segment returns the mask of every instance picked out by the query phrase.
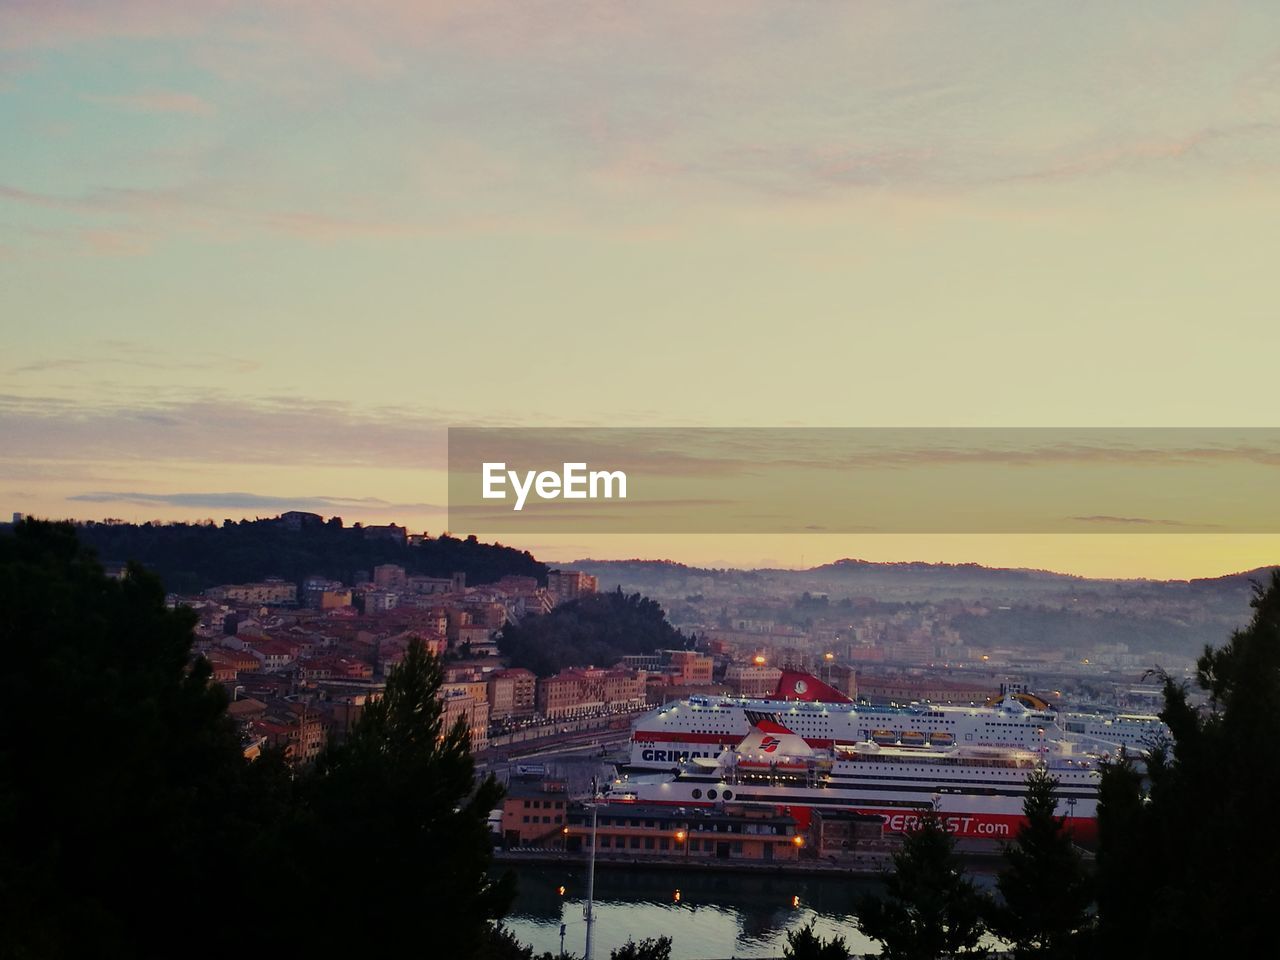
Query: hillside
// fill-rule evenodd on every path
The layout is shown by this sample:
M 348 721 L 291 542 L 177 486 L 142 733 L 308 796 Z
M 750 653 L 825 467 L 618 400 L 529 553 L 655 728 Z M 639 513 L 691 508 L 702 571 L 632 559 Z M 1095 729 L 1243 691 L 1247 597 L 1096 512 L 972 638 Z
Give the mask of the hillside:
M 876 562 L 850 558 L 802 570 L 774 569 L 737 570 L 692 567 L 667 560 L 575 560 L 573 567 L 598 576 L 601 589 L 620 588 L 671 597 L 708 591 L 767 596 L 797 596 L 805 592 L 828 594 L 832 600 L 868 598 L 889 602 L 929 602 L 947 599 L 980 599 L 1009 602 L 1068 596 L 1197 598 L 1235 606 L 1250 595 L 1252 582 L 1268 580 L 1271 567 L 1211 578 L 1163 581 L 1090 578 L 1041 570 L 986 567 L 976 563 Z
M 276 519 L 225 523 L 221 526 L 177 523 L 165 524 L 84 523 L 77 525 L 78 536 L 105 562 L 138 561 L 159 575 L 169 591 L 192 594 L 215 584 L 256 581 L 273 576 L 297 582 L 313 574 L 352 583 L 357 573 L 381 564 L 399 564 L 410 574 L 445 577 L 461 570 L 471 585 L 493 582 L 507 575 L 533 576 L 545 584 L 547 568 L 527 552 L 465 538 L 438 537 L 414 546 L 384 537 L 369 537 L 361 526 L 348 527 L 332 522 L 289 529 Z
M 499 641 L 500 650 L 512 665 L 529 669 L 541 676 L 548 676 L 568 667 L 609 666 L 628 654 L 646 654 L 663 649 L 683 649 L 690 645 L 691 640 L 672 627 L 658 604 L 648 598 L 615 590 L 586 596 L 560 605 L 547 614 L 530 617 L 504 628 Z

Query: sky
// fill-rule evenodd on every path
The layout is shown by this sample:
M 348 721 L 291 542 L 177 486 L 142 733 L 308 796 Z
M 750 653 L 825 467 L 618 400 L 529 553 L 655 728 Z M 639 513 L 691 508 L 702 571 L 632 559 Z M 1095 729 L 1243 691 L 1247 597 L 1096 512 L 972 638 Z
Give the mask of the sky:
M 1280 7 L 1271 2 L 690 2 L 175 0 L 3 0 L 0 12 L 0 509 L 52 516 L 188 519 L 270 515 L 292 507 L 438 532 L 444 523 L 447 426 L 1275 426 L 1280 212 Z M 550 559 L 645 556 L 723 565 L 810 564 L 838 558 L 973 561 L 1111 576 L 1188 577 L 1230 572 L 1280 560 L 1280 536 L 563 536 L 521 542 Z

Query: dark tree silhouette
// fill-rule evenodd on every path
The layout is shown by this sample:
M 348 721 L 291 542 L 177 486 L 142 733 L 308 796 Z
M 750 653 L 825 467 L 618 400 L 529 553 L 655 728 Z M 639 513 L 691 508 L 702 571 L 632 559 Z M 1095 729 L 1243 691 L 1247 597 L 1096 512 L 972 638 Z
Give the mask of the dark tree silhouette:
M 671 937 L 662 936 L 654 938 L 647 938 L 637 943 L 631 940 L 622 946 L 611 951 L 609 960 L 670 960 L 672 941 Z
M 193 617 L 189 611 L 166 609 L 161 583 L 136 565 L 119 581 L 107 578 L 69 525 L 26 520 L 0 539 L 0 696 L 8 721 L 0 725 L 0 957 L 162 957 L 191 939 L 191 905 L 220 899 L 232 883 L 242 837 L 257 832 L 270 804 L 244 803 L 249 794 L 269 796 L 266 784 L 281 770 L 270 761 L 248 772 L 235 730 L 224 714 L 226 697 L 203 660 L 191 661 Z M 193 942 L 182 949 L 194 957 L 214 952 L 209 942 Z
M 1028 777 L 1024 811 L 1026 822 L 1019 830 L 1014 842 L 1005 849 L 1006 866 L 996 882 L 1003 902 L 992 907 L 988 924 L 995 933 L 1012 945 L 1017 960 L 1040 958 L 1044 960 L 1066 960 L 1085 955 L 1091 920 L 1089 911 L 1092 901 L 1091 883 L 1062 818 L 1055 816 L 1058 782 L 1042 767 Z
M 108 561 L 137 561 L 162 578 L 169 591 L 191 595 L 216 584 L 257 581 L 273 575 L 296 583 L 313 574 L 352 583 L 358 571 L 370 572 L 375 565 L 394 563 L 403 566 L 408 573 L 448 578 L 455 572 L 465 572 L 469 584 L 489 583 L 508 575 L 530 576 L 545 584 L 547 568 L 525 551 L 480 542 L 474 537 L 459 539 L 444 534 L 415 546 L 382 537 L 369 538 L 364 529 L 334 523 L 307 525 L 291 530 L 275 519 L 227 521 L 221 526 L 181 523 L 163 524 L 83 523 L 76 527 L 81 540 Z
M 829 940 L 824 940 L 815 933 L 811 923 L 794 931 L 788 931 L 786 935 L 787 945 L 782 953 L 786 960 L 849 960 L 850 954 L 844 939 L 838 935 Z
M 510 899 L 511 880 L 490 881 L 487 815 L 502 793 L 491 777 L 476 785 L 465 725 L 442 727 L 441 666 L 416 642 L 342 745 L 328 748 L 314 768 L 292 776 L 277 753 L 248 764 L 207 662 L 192 658 L 192 613 L 167 609 L 161 583 L 136 565 L 119 581 L 107 578 L 70 526 L 28 521 L 0 539 L 0 696 L 12 721 L 0 725 L 0 957 L 32 959 L 225 957 L 226 940 L 200 929 L 211 906 L 241 897 L 247 908 L 235 914 L 235 934 L 263 954 L 353 955 L 374 949 L 411 955 L 472 958 L 513 946 L 488 934 Z
M 532 616 L 504 628 L 499 639 L 499 649 L 512 665 L 529 669 L 541 676 L 551 675 L 566 667 L 613 664 L 624 655 L 650 653 L 659 649 L 683 649 L 691 646 L 691 640 L 669 624 L 659 603 L 637 594 L 625 594 L 618 590 L 588 596 L 560 605 L 547 614 Z
M 1197 663 L 1196 682 L 1209 701 L 1203 713 L 1192 705 L 1186 687 L 1164 675 L 1164 706 L 1161 715 L 1170 728 L 1172 743 L 1152 749 L 1146 757 L 1147 788 L 1128 763 L 1111 764 L 1104 772 L 1100 810 L 1099 893 L 1099 954 L 1134 958 L 1178 956 L 1261 956 L 1273 949 L 1269 907 L 1280 899 L 1280 826 L 1268 806 L 1280 792 L 1280 765 L 1274 761 L 1280 738 L 1280 571 L 1275 571 L 1268 585 L 1257 585 L 1252 621 L 1219 649 L 1206 648 Z
M 436 956 L 471 957 L 492 943 L 487 934 L 489 921 L 502 916 L 514 891 L 510 874 L 497 882 L 488 877 L 491 850 L 487 813 L 501 801 L 502 789 L 490 775 L 476 785 L 465 720 L 445 730 L 438 692 L 443 678 L 439 661 L 415 640 L 389 677 L 384 695 L 368 705 L 344 742 L 329 746 L 298 786 L 298 812 L 287 832 L 287 859 L 302 869 L 295 877 L 296 908 L 314 917 L 344 916 L 343 924 L 310 924 L 301 938 L 283 910 L 277 940 L 331 955 L 357 951 L 373 942 Z
M 965 877 L 954 853 L 954 839 L 931 811 L 922 816 L 917 826 L 906 834 L 902 848 L 893 855 L 893 871 L 887 876 L 883 896 L 870 895 L 860 898 L 855 909 L 858 929 L 882 944 L 881 955 L 892 960 L 934 960 L 938 957 L 960 955 L 973 957 L 986 955 L 977 947 L 984 932 L 983 916 L 987 909 L 985 900 Z

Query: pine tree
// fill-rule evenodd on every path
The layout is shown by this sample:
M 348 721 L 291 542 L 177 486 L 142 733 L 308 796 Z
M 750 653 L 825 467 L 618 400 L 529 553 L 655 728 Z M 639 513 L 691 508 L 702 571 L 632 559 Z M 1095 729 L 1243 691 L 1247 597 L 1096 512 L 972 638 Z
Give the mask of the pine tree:
M 902 848 L 893 855 L 893 871 L 886 877 L 884 895 L 861 897 L 856 908 L 856 924 L 861 932 L 882 943 L 881 955 L 892 960 L 929 960 L 952 955 L 985 956 L 978 944 L 984 932 L 985 899 L 964 876 L 954 851 L 954 839 L 931 811 L 922 816 L 917 826 L 906 834 Z
M 1067 960 L 1087 954 L 1086 942 L 1090 923 L 1091 885 L 1080 856 L 1065 828 L 1065 820 L 1056 816 L 1058 781 L 1041 767 L 1029 775 L 1023 808 L 1026 822 L 1019 830 L 1014 843 L 1005 849 L 1006 866 L 996 883 L 1004 903 L 992 907 L 989 924 L 993 932 L 1013 945 L 1017 959 Z
M 1133 758 L 1121 752 L 1119 757 L 1104 762 L 1099 790 L 1098 815 L 1098 845 L 1095 874 L 1097 909 L 1095 936 L 1098 949 L 1108 955 L 1137 958 L 1145 955 L 1151 907 L 1150 900 L 1158 867 L 1149 854 L 1151 846 L 1144 835 L 1149 822 L 1144 815 L 1143 777 Z
M 647 938 L 637 943 L 631 940 L 622 946 L 611 951 L 609 960 L 670 960 L 672 941 L 670 937 L 663 936 L 655 938 Z
M 345 742 L 328 748 L 299 787 L 300 801 L 288 859 L 304 869 L 295 877 L 297 894 L 293 906 L 312 917 L 343 916 L 342 924 L 307 923 L 304 927 L 313 942 L 299 942 L 285 912 L 276 936 L 331 956 L 372 943 L 401 948 L 426 956 L 470 958 L 490 942 L 488 922 L 501 916 L 514 892 L 510 878 L 495 883 L 488 876 L 491 848 L 486 817 L 500 801 L 503 791 L 490 775 L 476 786 L 467 729 L 462 717 L 451 729 L 444 729 L 439 691 L 442 681 L 441 664 L 415 639 L 389 677 L 383 697 L 368 704 Z
M 1099 955 L 1127 958 L 1182 956 L 1262 956 L 1274 950 L 1270 909 L 1280 898 L 1280 827 L 1268 806 L 1280 792 L 1280 764 L 1273 762 L 1280 739 L 1280 570 L 1276 570 L 1268 586 L 1257 585 L 1252 621 L 1220 648 L 1207 648 L 1197 661 L 1196 682 L 1209 701 L 1204 712 L 1195 708 L 1184 685 L 1165 674 L 1163 719 L 1169 727 L 1172 741 L 1146 755 L 1146 787 L 1127 763 L 1111 764 L 1104 770 L 1099 815 Z
M 169 610 L 160 581 L 133 564 L 122 579 L 109 579 L 69 525 L 28 520 L 0 537 L 0 702 L 9 721 L 0 725 L 0 957 L 170 957 L 178 943 L 187 957 L 211 956 L 223 949 L 213 938 L 191 938 L 190 905 L 219 899 L 233 882 L 244 837 L 257 834 L 268 806 L 245 798 L 268 795 L 273 766 L 247 771 L 236 731 L 225 714 L 226 696 L 203 659 L 192 659 L 194 615 L 187 609 Z
M 849 960 L 850 954 L 843 937 L 836 936 L 829 940 L 824 940 L 815 933 L 812 923 L 795 931 L 788 931 L 786 935 L 787 943 L 783 953 L 785 960 Z

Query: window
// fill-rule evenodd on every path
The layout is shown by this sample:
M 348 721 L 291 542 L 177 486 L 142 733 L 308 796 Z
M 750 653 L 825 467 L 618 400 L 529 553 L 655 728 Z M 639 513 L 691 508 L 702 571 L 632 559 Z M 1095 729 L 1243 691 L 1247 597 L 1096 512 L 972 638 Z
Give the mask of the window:
M 653 850 L 655 846 L 653 837 L 645 837 L 644 840 L 644 848 L 648 850 Z
M 692 798 L 696 800 L 701 799 L 702 795 L 702 791 L 698 788 L 694 788 L 691 794 Z
M 630 837 L 630 849 L 639 849 L 640 843 L 640 837 Z

